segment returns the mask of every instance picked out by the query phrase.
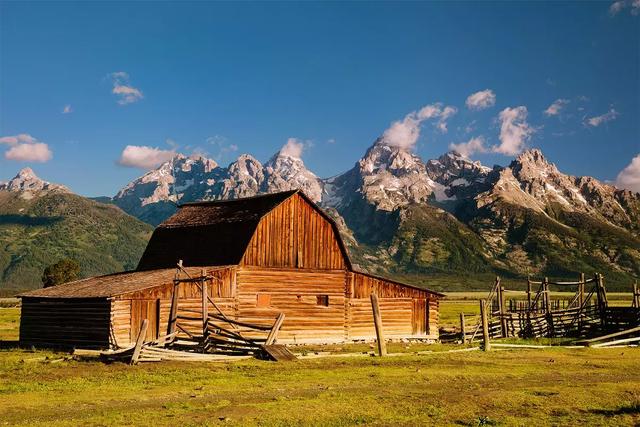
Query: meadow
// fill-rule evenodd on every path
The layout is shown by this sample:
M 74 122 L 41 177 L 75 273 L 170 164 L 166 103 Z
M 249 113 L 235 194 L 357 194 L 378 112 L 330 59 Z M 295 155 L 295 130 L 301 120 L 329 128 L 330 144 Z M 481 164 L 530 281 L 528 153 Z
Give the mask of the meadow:
M 198 425 L 298 425 L 341 426 L 362 424 L 373 425 L 638 425 L 640 421 L 640 348 L 511 350 L 449 352 L 462 346 L 391 343 L 388 351 L 402 355 L 384 358 L 368 356 L 373 346 L 366 344 L 320 347 L 295 347 L 293 351 L 308 355 L 306 360 L 279 363 L 252 360 L 224 363 L 193 363 L 167 362 L 129 366 L 121 363 L 107 364 L 92 360 L 73 360 L 65 353 L 6 347 L 0 350 L 0 425 L 37 426 L 74 426 L 147 425 L 151 426 Z M 0 308 L 0 340 L 11 341 L 18 338 L 19 308 Z M 460 304 L 478 305 L 473 301 L 460 298 L 443 304 L 441 317 L 454 319 Z M 337 353 L 332 357 L 310 358 L 320 350 Z

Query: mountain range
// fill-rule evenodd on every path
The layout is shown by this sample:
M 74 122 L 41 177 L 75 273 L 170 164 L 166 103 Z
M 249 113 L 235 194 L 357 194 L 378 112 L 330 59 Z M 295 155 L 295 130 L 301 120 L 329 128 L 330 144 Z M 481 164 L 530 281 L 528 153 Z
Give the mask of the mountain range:
M 127 214 L 117 207 L 97 202 L 74 194 L 65 186 L 50 183 L 37 177 L 31 169 L 25 168 L 9 181 L 0 185 L 0 296 L 12 295 L 19 290 L 42 287 L 41 278 L 44 268 L 64 258 L 74 258 L 81 264 L 81 274 L 85 277 L 135 268 L 150 236 L 153 228 L 149 225 Z
M 302 160 L 282 150 L 263 164 L 245 153 L 225 168 L 202 156 L 188 157 L 179 155 L 127 185 L 113 198 L 113 202 L 127 212 L 152 224 L 158 224 L 176 209 L 176 204 L 197 200 L 218 200 L 300 188 L 337 221 L 353 257 L 360 267 L 381 274 L 389 274 L 417 282 L 429 275 L 500 273 L 506 275 L 547 275 L 557 277 L 575 276 L 580 272 L 602 272 L 615 282 L 628 282 L 640 274 L 640 194 L 616 188 L 591 177 L 575 177 L 563 173 L 536 148 L 523 152 L 507 166 L 486 167 L 453 151 L 425 162 L 411 150 L 392 145 L 382 137 L 374 143 L 349 171 L 324 180 L 306 168 Z
M 374 143 L 350 170 L 325 180 L 307 169 L 302 159 L 282 149 L 264 164 L 246 153 L 224 168 L 206 157 L 178 155 L 123 187 L 114 198 L 106 200 L 148 224 L 157 225 L 173 213 L 179 204 L 199 200 L 221 200 L 300 188 L 336 220 L 355 264 L 374 273 L 395 276 L 414 283 L 432 283 L 434 277 L 456 277 L 457 282 L 473 283 L 473 277 L 487 277 L 496 273 L 507 276 L 545 275 L 555 277 L 576 277 L 579 272 L 602 272 L 614 286 L 625 288 L 640 274 L 640 194 L 620 189 L 591 177 L 575 177 L 563 173 L 536 148 L 520 153 L 508 166 L 486 167 L 453 151 L 425 162 L 411 150 L 393 145 L 382 136 Z M 4 185 L 5 190 L 20 191 L 18 183 Z

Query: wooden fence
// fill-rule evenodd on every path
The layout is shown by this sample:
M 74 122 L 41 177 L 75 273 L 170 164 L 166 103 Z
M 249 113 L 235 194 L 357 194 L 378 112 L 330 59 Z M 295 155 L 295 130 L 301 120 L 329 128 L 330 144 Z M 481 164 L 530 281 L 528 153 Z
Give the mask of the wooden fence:
M 586 338 L 599 333 L 614 332 L 640 325 L 640 295 L 637 284 L 634 284 L 632 305 L 628 307 L 609 307 L 603 275 L 595 274 L 593 278 L 586 279 L 582 273 L 577 282 L 551 282 L 546 278 L 540 281 L 527 280 L 526 300 L 506 299 L 511 290 L 504 289 L 498 276 L 486 300 L 486 311 L 489 315 L 488 324 L 488 335 L 490 339 L 513 337 L 531 338 L 540 337 L 563 337 Z M 482 326 L 480 317 L 461 314 L 461 332 L 459 336 L 464 343 L 480 340 L 482 336 Z M 558 287 L 563 289 L 574 288 L 576 293 L 569 299 L 552 301 L 550 293 L 550 286 Z

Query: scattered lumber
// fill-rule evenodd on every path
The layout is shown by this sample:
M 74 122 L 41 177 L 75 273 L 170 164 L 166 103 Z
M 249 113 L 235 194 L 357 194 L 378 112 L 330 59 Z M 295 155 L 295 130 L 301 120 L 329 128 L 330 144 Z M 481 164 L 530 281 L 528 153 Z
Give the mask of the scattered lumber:
M 296 360 L 296 356 L 291 352 L 283 345 L 271 344 L 266 344 L 261 346 L 266 354 L 272 359 L 270 360 L 279 361 L 291 361 Z
M 593 343 L 623 336 L 634 333 L 640 333 L 640 326 L 628 329 L 622 331 L 601 336 L 589 339 L 583 340 L 578 341 L 577 343 L 584 344 L 588 346 Z

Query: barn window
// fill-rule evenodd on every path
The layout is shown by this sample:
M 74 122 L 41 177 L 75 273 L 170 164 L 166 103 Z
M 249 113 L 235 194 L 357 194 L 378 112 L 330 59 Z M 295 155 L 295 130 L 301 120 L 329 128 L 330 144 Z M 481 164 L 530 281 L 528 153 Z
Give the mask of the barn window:
M 271 303 L 271 295 L 269 294 L 257 294 L 257 307 L 269 307 Z
M 320 306 L 328 307 L 329 305 L 329 296 L 327 295 L 318 295 L 317 298 L 317 305 Z

